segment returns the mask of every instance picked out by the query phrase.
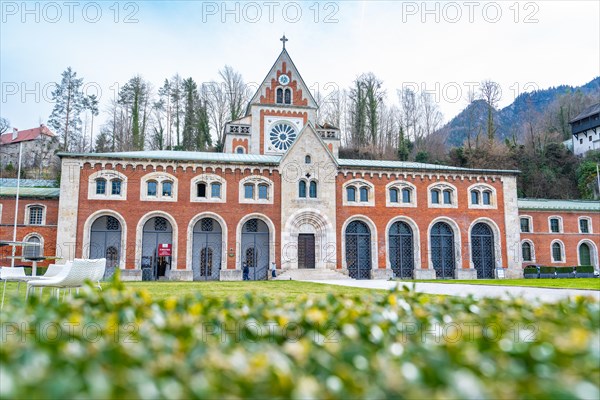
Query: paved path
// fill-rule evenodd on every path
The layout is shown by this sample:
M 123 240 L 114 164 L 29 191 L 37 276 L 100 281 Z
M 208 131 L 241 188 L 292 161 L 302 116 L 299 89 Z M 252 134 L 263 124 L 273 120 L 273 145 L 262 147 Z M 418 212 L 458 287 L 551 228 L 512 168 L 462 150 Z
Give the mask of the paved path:
M 405 284 L 412 288 L 414 284 L 416 292 L 434 294 L 460 296 L 465 297 L 472 294 L 475 298 L 488 297 L 496 297 L 506 299 L 513 297 L 521 297 L 530 300 L 538 299 L 547 302 L 557 301 L 566 298 L 576 296 L 591 296 L 600 302 L 600 291 L 572 289 L 502 286 L 440 283 L 423 283 L 410 281 L 405 282 L 382 280 L 322 280 L 320 281 L 307 281 L 310 282 L 337 285 L 361 288 L 380 289 L 391 289 L 399 284 L 401 285 Z

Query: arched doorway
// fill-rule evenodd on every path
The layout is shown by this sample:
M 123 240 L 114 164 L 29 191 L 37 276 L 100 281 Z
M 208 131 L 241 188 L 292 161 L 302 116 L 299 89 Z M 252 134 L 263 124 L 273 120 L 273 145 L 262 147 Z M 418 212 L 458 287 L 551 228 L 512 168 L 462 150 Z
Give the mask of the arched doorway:
M 355 279 L 370 279 L 371 275 L 371 234 L 367 225 L 361 221 L 352 221 L 347 227 L 345 232 L 346 248 L 346 260 L 349 276 Z
M 390 227 L 389 234 L 389 254 L 391 269 L 393 270 L 395 277 L 412 279 L 414 267 L 413 232 L 409 225 L 405 222 L 401 221 L 397 221 Z
M 91 259 L 106 258 L 107 261 L 104 279 L 110 278 L 114 275 L 115 269 L 119 267 L 118 264 L 121 251 L 122 228 L 120 223 L 114 216 L 101 216 L 95 220 L 90 229 L 90 248 L 89 255 Z
M 194 281 L 205 280 L 218 280 L 220 275 L 222 247 L 222 228 L 218 221 L 212 218 L 202 218 L 194 225 L 193 234 L 192 263 L 193 277 Z
M 579 265 L 584 266 L 591 266 L 593 265 L 592 261 L 591 252 L 590 246 L 586 243 L 581 243 L 579 247 Z
M 166 271 L 170 269 L 171 261 L 171 256 L 166 256 L 159 253 L 159 246 L 161 246 L 161 251 L 164 255 L 165 249 L 172 245 L 173 230 L 169 221 L 163 217 L 152 217 L 144 225 L 142 235 L 142 255 L 141 259 L 142 275 L 143 279 L 148 280 L 157 280 L 166 275 Z
M 450 226 L 444 222 L 437 222 L 431 229 L 430 235 L 431 259 L 433 267 L 436 273 L 436 277 L 442 279 L 449 279 L 454 278 L 455 265 L 454 235 Z
M 477 279 L 494 279 L 495 275 L 494 273 L 495 265 L 494 235 L 491 228 L 486 223 L 476 223 L 471 230 L 471 249 L 472 261 L 477 274 Z
M 249 271 L 249 280 L 266 280 L 269 267 L 269 256 L 270 252 L 269 243 L 269 229 L 265 222 L 259 219 L 255 218 L 249 220 L 243 225 L 241 239 L 241 257 L 242 269 L 245 262 Z

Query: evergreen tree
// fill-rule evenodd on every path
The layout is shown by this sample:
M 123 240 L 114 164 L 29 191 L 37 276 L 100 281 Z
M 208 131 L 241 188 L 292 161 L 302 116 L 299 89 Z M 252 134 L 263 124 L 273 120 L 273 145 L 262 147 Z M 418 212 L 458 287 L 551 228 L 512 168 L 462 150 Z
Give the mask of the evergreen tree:
M 82 120 L 80 116 L 85 107 L 86 103 L 85 97 L 82 90 L 83 82 L 83 78 L 77 78 L 77 74 L 69 66 L 62 74 L 61 81 L 52 92 L 52 100 L 55 104 L 47 124 L 60 136 L 62 144 L 60 148 L 64 151 L 70 151 L 74 150 L 75 144 L 80 142 Z
M 398 159 L 401 161 L 407 161 L 410 153 L 409 142 L 406 138 L 405 136 L 404 129 L 402 125 L 400 125 L 399 132 L 398 149 L 397 153 L 398 155 Z
M 198 103 L 198 98 L 197 85 L 191 77 L 183 81 L 184 109 L 184 116 L 183 137 L 182 146 L 183 150 L 194 150 L 197 143 L 196 136 L 197 132 L 196 130 L 197 126 L 196 121 L 196 107 Z

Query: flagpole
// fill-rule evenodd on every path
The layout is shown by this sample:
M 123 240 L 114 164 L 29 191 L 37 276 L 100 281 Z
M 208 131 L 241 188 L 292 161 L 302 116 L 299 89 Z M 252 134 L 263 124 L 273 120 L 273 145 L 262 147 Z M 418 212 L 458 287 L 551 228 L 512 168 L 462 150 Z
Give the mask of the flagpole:
M 13 241 L 16 241 L 17 235 L 18 212 L 19 208 L 20 181 L 21 170 L 22 150 L 22 140 L 19 144 L 18 170 L 17 179 L 17 185 L 15 207 L 14 219 L 13 232 Z M 12 251 L 11 267 L 14 267 L 15 264 L 16 246 L 13 246 Z

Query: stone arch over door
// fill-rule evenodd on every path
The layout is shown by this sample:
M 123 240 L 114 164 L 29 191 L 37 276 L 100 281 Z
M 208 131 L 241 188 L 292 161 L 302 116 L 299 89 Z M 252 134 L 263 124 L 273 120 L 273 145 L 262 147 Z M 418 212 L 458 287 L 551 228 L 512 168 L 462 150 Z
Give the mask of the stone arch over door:
M 172 230 L 172 252 L 170 269 L 173 270 L 177 269 L 178 247 L 178 227 L 174 218 L 168 213 L 161 211 L 154 211 L 146 214 L 139 220 L 136 229 L 136 268 L 141 270 L 142 262 L 143 240 L 143 233 L 144 225 L 151 219 L 155 217 L 164 217 L 169 223 Z
M 197 281 L 202 280 L 218 280 L 220 276 L 220 271 L 222 267 L 222 259 L 224 246 L 223 239 L 223 229 L 220 222 L 216 219 L 207 215 L 206 217 L 198 219 L 192 228 L 192 237 L 191 264 L 193 275 L 193 280 Z
M 476 272 L 478 279 L 494 279 L 496 263 L 495 258 L 495 236 L 490 226 L 483 222 L 478 222 L 471 228 L 470 233 L 471 261 Z
M 223 270 L 227 269 L 227 251 L 228 231 L 226 222 L 220 215 L 212 212 L 203 212 L 198 214 L 191 219 L 187 229 L 186 258 L 186 270 L 193 271 L 193 261 L 192 252 L 193 250 L 194 228 L 199 221 L 205 218 L 211 218 L 217 222 L 220 226 L 220 231 L 222 247 L 220 257 L 219 255 L 220 262 L 219 269 Z
M 414 265 L 412 273 L 413 278 L 415 278 L 418 271 L 422 269 L 421 262 L 420 239 L 420 231 L 418 225 L 410 218 L 402 216 L 391 218 L 386 227 L 386 247 L 387 251 L 386 260 L 386 269 L 392 269 L 392 260 L 390 250 L 390 230 L 396 223 L 401 222 L 409 226 L 412 232 L 412 245 L 413 265 Z
M 117 266 L 122 269 L 126 269 L 127 243 L 127 225 L 125 219 L 116 211 L 106 209 L 95 212 L 89 216 L 84 224 L 83 233 L 83 237 L 82 258 L 92 258 L 92 226 L 100 218 L 109 216 L 114 218 L 120 223 L 120 241 L 118 246 L 116 246 L 118 253 L 118 257 Z
M 587 260 L 582 260 L 582 255 L 581 251 L 586 249 L 581 247 L 584 245 L 588 247 L 589 253 L 590 265 L 592 265 L 596 270 L 600 269 L 599 257 L 598 248 L 596 244 L 592 241 L 588 239 L 583 239 L 578 243 L 577 248 L 577 255 L 578 265 L 584 265 L 583 262 Z
M 247 215 L 241 219 L 238 223 L 236 231 L 236 244 L 237 248 L 236 255 L 236 269 L 241 270 L 245 255 L 242 254 L 242 238 L 244 225 L 250 220 L 257 219 L 265 223 L 268 228 L 268 239 L 269 247 L 268 254 L 269 264 L 275 260 L 275 237 L 276 231 L 273 223 L 266 215 L 259 213 L 253 213 Z
M 355 221 L 360 221 L 366 224 L 370 231 L 371 244 L 370 249 L 371 269 L 372 271 L 378 268 L 378 238 L 376 226 L 372 220 L 366 216 L 362 215 L 355 215 L 348 218 L 344 223 L 340 232 L 341 242 L 341 257 L 342 267 L 344 271 L 348 271 L 348 264 L 346 259 L 347 247 L 345 231 L 351 222 Z
M 287 219 L 282 237 L 281 259 L 283 268 L 298 269 L 298 240 L 300 234 L 313 234 L 315 238 L 315 269 L 335 268 L 336 264 L 336 254 L 335 250 L 336 242 L 334 226 L 325 215 L 318 210 L 314 209 L 303 209 L 296 212 Z

